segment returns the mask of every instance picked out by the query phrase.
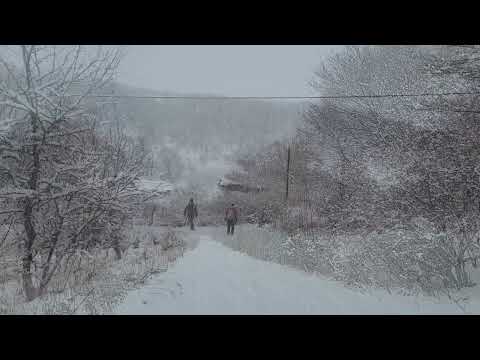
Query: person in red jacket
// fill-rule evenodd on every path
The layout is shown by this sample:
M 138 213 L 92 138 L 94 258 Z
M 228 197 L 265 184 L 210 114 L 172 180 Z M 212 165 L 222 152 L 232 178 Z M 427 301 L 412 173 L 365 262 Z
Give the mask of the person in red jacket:
M 229 234 L 233 235 L 234 233 L 234 225 L 237 223 L 238 219 L 238 211 L 234 204 L 232 204 L 231 207 L 228 207 L 225 212 L 225 220 L 227 224 L 227 234 Z

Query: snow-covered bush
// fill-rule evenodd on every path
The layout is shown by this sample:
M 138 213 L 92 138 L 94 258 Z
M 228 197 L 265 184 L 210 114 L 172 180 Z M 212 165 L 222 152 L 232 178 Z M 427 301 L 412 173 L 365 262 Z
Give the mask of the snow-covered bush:
M 159 239 L 165 236 L 164 229 L 138 226 L 124 232 L 123 244 L 138 244 L 137 248 L 129 246 L 120 260 L 116 260 L 107 250 L 96 249 L 90 252 L 80 252 L 70 257 L 69 263 L 54 275 L 47 292 L 30 302 L 26 302 L 23 298 L 19 278 L 20 273 L 14 273 L 15 280 L 0 284 L 0 313 L 5 314 L 102 314 L 111 313 L 117 304 L 121 302 L 128 291 L 143 285 L 150 277 L 166 270 L 168 265 L 184 253 L 186 249 L 194 247 L 195 243 L 186 244 L 183 236 L 178 233 L 174 235 L 176 239 L 167 250 L 153 244 L 151 240 L 153 235 Z
M 177 232 L 171 228 L 169 228 L 162 236 L 160 239 L 160 244 L 161 248 L 165 251 L 172 248 L 185 248 L 186 245 L 184 241 L 180 236 L 179 238 L 178 232 Z
M 296 231 L 297 232 L 288 236 L 287 240 L 282 244 L 289 263 L 308 271 L 315 271 L 324 273 L 324 253 L 326 250 L 326 239 L 313 232 L 309 233 L 304 233 Z
M 473 264 L 466 256 L 462 257 L 455 246 L 455 234 L 443 233 L 435 233 L 417 225 L 410 227 L 400 227 L 378 234 L 373 233 L 352 244 L 336 241 L 330 242 L 318 259 L 318 263 L 323 263 L 329 266 L 330 274 L 335 278 L 353 286 L 361 286 L 380 287 L 388 290 L 397 289 L 433 294 L 472 285 L 468 275 L 467 267 Z
M 475 266 L 479 255 L 477 240 L 479 231 L 478 210 L 480 206 L 478 166 L 480 128 L 475 118 L 478 106 L 477 96 L 448 96 L 420 99 L 415 97 L 367 98 L 319 101 L 311 104 L 305 113 L 303 126 L 300 130 L 303 158 L 306 163 L 304 181 L 294 183 L 293 187 L 300 188 L 306 203 L 310 203 L 322 220 L 316 232 L 330 231 L 334 240 L 341 235 L 360 235 L 362 239 L 353 246 L 334 241 L 323 251 L 317 251 L 318 244 L 309 233 L 308 226 L 302 225 L 300 230 L 305 233 L 295 244 L 296 255 L 314 264 L 329 264 L 336 277 L 349 283 L 435 292 L 439 289 L 460 288 L 471 285 L 468 267 Z M 312 85 L 323 94 L 375 94 L 382 93 L 438 91 L 452 88 L 477 90 L 480 69 L 478 58 L 480 47 L 439 47 L 441 51 L 419 47 L 391 47 L 367 46 L 347 48 L 327 61 L 316 73 Z M 429 227 L 414 225 L 414 218 L 424 217 Z

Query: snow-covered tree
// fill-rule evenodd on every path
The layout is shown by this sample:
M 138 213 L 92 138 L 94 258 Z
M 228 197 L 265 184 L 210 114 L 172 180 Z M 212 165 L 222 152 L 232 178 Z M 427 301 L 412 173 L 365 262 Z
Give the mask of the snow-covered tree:
M 16 49 L 17 61 L 4 55 L 0 57 L 1 73 L 5 74 L 0 86 L 0 105 L 2 109 L 2 132 L 0 136 L 2 214 L 14 215 L 18 227 L 22 228 L 21 242 L 22 246 L 22 278 L 26 299 L 31 300 L 43 294 L 56 271 L 67 265 L 72 254 L 91 245 L 94 240 L 109 244 L 118 250 L 119 230 L 126 217 L 128 205 L 139 194 L 134 183 L 141 168 L 141 159 L 134 156 L 134 147 L 119 129 L 99 123 L 101 110 L 97 102 L 89 97 L 99 92 L 111 82 L 121 57 L 118 49 L 110 49 L 75 46 L 31 46 L 23 45 Z M 34 263 L 40 263 L 36 272 L 32 267 Z M 101 234 L 95 238 L 94 233 Z

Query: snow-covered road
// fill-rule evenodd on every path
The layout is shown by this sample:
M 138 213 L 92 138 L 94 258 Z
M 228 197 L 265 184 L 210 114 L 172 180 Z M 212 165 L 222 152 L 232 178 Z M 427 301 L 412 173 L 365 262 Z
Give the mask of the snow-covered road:
M 454 304 L 434 299 L 389 295 L 382 291 L 365 294 L 345 288 L 342 284 L 278 264 L 261 261 L 232 250 L 213 240 L 207 228 L 202 228 L 187 236 L 197 236 L 200 241 L 197 248 L 188 252 L 167 271 L 150 280 L 143 288 L 130 292 L 123 303 L 117 309 L 117 314 L 456 314 L 463 312 Z M 480 309 L 477 303 L 475 309 Z

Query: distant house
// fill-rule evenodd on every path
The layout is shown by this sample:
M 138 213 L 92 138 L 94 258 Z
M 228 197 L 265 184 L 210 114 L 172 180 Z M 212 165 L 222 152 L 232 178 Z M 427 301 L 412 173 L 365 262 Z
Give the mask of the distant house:
M 258 186 L 253 186 L 236 182 L 232 180 L 224 178 L 222 178 L 218 181 L 217 186 L 220 188 L 225 191 L 230 191 L 234 192 L 234 191 L 246 193 L 255 192 L 257 193 L 265 190 L 262 187 Z
M 140 190 L 147 191 L 154 193 L 167 195 L 168 194 L 174 189 L 174 186 L 170 183 L 165 181 L 159 180 L 154 180 L 140 179 L 137 185 Z
M 160 152 L 162 148 L 162 146 L 157 144 L 153 144 L 155 145 L 152 145 L 151 149 L 153 153 Z

